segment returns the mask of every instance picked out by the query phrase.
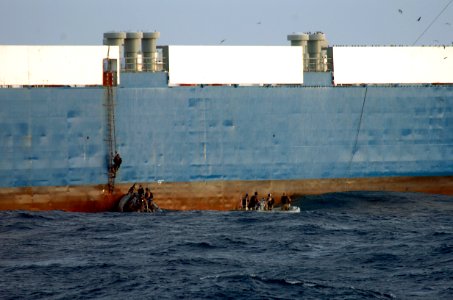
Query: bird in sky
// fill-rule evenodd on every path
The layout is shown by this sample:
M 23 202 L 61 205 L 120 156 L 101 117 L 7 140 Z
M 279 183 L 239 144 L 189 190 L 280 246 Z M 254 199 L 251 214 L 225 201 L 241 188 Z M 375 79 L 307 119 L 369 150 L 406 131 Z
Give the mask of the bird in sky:
M 417 20 L 418 23 L 421 19 L 421 15 Z
M 398 9 L 398 11 L 401 15 L 403 12 L 403 10 L 402 9 Z
M 227 39 L 222 39 L 224 40 L 221 40 L 219 44 L 223 44 L 226 40 Z

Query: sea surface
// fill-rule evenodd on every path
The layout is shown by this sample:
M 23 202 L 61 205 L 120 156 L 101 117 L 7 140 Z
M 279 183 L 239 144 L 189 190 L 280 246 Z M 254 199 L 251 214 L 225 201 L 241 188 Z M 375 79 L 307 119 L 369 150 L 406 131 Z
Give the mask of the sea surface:
M 305 197 L 297 199 L 296 204 L 302 208 L 300 213 L 286 213 L 195 211 L 165 211 L 157 214 L 131 213 L 87 213 L 8 211 L 0 212 L 0 299 L 194 299 L 219 298 L 242 299 L 453 299 L 453 197 L 406 193 L 354 192 Z

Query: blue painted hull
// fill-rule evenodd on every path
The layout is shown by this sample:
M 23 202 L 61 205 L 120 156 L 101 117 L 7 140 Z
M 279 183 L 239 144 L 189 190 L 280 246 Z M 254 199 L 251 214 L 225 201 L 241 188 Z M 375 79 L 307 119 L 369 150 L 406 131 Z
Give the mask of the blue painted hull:
M 453 175 L 450 163 L 453 159 L 453 86 L 376 86 L 334 87 L 329 84 L 328 74 L 314 74 L 306 86 L 290 87 L 244 87 L 216 86 L 194 87 L 167 87 L 165 73 L 124 74 L 122 86 L 116 88 L 115 125 L 117 148 L 124 160 L 115 183 L 121 187 L 120 193 L 134 182 L 153 183 L 158 182 L 173 183 L 310 180 L 325 180 L 363 178 L 413 177 L 448 177 Z M 0 189 L 9 191 L 0 195 L 0 202 L 7 202 L 12 193 L 18 193 L 26 187 L 104 186 L 108 180 L 108 149 L 106 139 L 105 91 L 102 87 L 82 88 L 32 88 L 0 89 L 0 150 L 2 157 L 0 164 Z M 214 190 L 215 197 L 226 198 L 222 190 Z
M 446 162 L 453 158 L 453 131 L 447 129 L 453 127 L 453 88 L 430 88 L 428 93 L 424 88 L 369 88 L 364 102 L 365 88 L 238 88 L 210 87 L 205 89 L 191 88 L 120 90 L 117 113 L 119 150 L 126 155 L 126 164 L 119 178 L 126 181 L 150 181 L 155 180 L 178 181 L 209 180 L 248 180 L 398 176 L 452 175 L 452 169 Z

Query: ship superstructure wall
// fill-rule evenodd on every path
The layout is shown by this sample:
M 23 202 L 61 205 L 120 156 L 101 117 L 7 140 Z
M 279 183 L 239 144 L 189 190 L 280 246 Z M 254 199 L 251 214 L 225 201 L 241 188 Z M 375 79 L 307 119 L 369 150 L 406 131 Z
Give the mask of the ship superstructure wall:
M 0 45 L 0 87 L 33 86 L 92 86 L 97 85 L 101 86 L 103 82 L 104 60 L 108 59 L 116 61 L 115 68 L 116 71 L 120 55 L 118 46 L 15 46 L 10 46 Z M 119 82 L 119 77 L 117 77 L 115 82 Z
M 183 84 L 235 84 L 239 85 L 288 84 L 303 84 L 303 52 L 301 47 L 281 46 L 169 46 L 169 85 L 173 86 Z
M 169 46 L 169 85 L 233 84 L 247 86 L 258 85 L 303 84 L 303 74 L 307 67 L 302 46 Z M 333 64 L 333 84 L 338 85 L 353 85 L 370 84 L 374 85 L 393 84 L 453 84 L 453 46 L 428 46 L 418 47 L 396 46 L 378 46 L 374 47 L 364 46 L 334 46 L 328 48 L 333 57 L 323 56 L 319 58 L 320 65 L 314 69 L 320 72 L 330 70 L 326 66 Z
M 243 85 L 241 86 L 303 84 L 304 64 L 304 47 L 300 46 L 167 46 L 169 86 L 186 85 Z M 0 87 L 43 86 L 100 86 L 106 83 L 105 72 L 111 72 L 112 80 L 116 84 L 120 82 L 118 69 L 120 58 L 120 46 L 0 46 Z M 394 46 L 361 47 L 341 46 L 327 47 L 332 55 L 332 62 L 323 61 L 329 57 L 322 58 L 323 65 L 332 64 L 334 71 L 333 81 L 334 85 L 387 84 L 453 84 L 453 46 L 414 47 Z M 329 68 L 319 68 L 319 71 L 327 71 Z M 144 68 L 152 71 L 154 68 Z
M 393 46 L 359 47 L 346 46 L 338 47 L 333 47 L 334 80 L 335 84 L 341 85 L 354 84 L 424 84 L 428 83 L 453 84 L 453 46 L 433 46 L 429 47 L 425 46 L 409 47 L 401 46 L 397 47 Z

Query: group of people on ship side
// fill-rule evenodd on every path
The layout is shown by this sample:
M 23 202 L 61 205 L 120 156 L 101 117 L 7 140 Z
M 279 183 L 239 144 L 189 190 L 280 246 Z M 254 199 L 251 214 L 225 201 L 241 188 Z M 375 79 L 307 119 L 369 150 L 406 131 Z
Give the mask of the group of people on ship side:
M 250 198 L 247 192 L 241 200 L 240 206 L 242 210 L 265 210 L 270 211 L 274 209 L 275 199 L 270 192 L 265 199 L 263 196 L 260 200 L 257 192 L 255 192 Z M 282 210 L 289 210 L 291 202 L 291 198 L 284 192 L 281 198 Z

